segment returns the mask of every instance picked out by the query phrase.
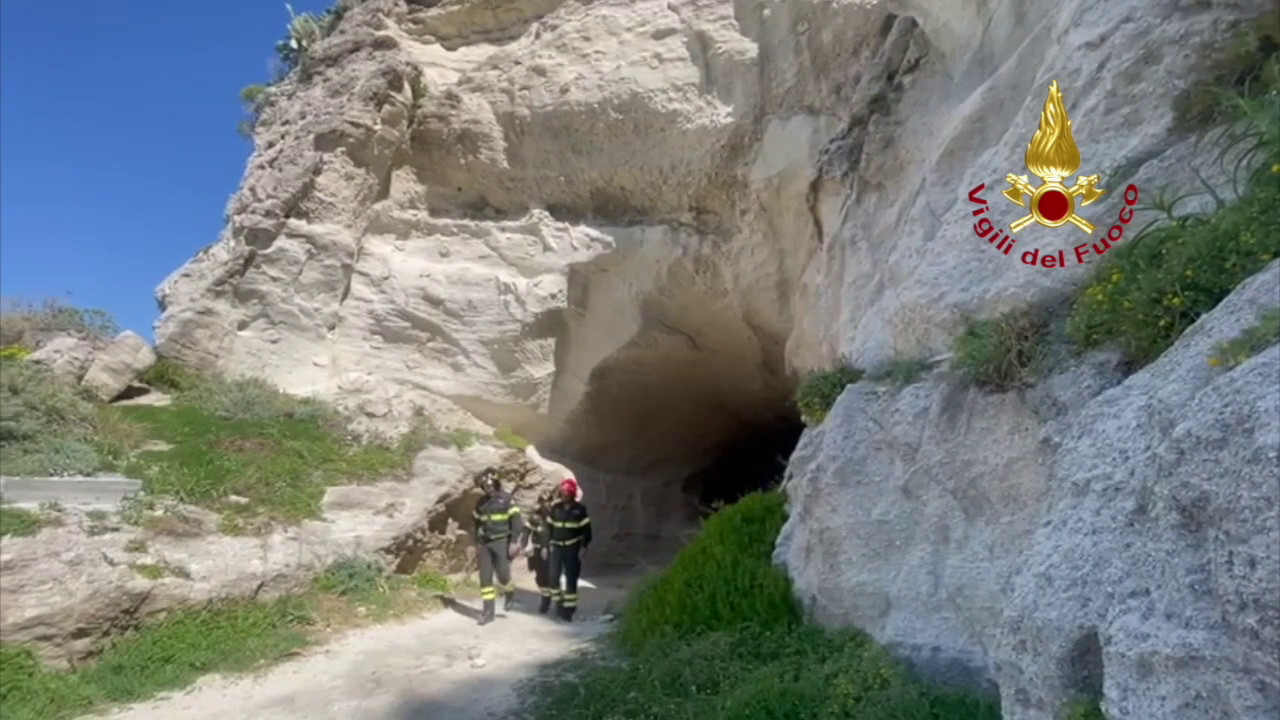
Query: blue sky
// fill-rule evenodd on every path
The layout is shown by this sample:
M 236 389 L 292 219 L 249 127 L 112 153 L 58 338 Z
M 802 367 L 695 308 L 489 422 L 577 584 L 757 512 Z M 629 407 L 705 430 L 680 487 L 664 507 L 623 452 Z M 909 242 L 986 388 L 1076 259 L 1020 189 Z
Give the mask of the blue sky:
M 269 0 L 220 0 L 216 2 L 176 2 L 172 0 L 79 0 L 70 4 L 39 0 L 0 0 L 0 295 L 35 300 L 56 296 L 77 306 L 103 308 L 122 325 L 150 338 L 157 313 L 153 292 L 163 278 L 218 235 L 227 198 L 237 188 L 251 147 L 235 130 L 241 116 L 238 94 L 243 86 L 267 79 L 274 46 L 289 20 L 283 3 Z M 298 0 L 292 4 L 297 12 L 324 10 L 329 0 Z

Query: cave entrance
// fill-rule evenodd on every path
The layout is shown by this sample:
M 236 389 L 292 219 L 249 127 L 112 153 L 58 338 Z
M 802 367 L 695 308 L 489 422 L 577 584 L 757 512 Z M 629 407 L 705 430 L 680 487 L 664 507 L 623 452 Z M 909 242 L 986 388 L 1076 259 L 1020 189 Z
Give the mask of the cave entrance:
M 796 380 L 784 368 L 785 338 L 744 321 L 739 309 L 721 300 L 693 297 L 676 302 L 670 308 L 647 307 L 641 330 L 615 351 L 579 365 L 570 351 L 558 356 L 557 386 L 552 395 L 553 413 L 564 419 L 554 443 L 544 443 L 549 456 L 572 468 L 582 482 L 596 537 L 590 562 L 594 571 L 663 565 L 696 534 L 704 517 L 717 506 L 779 483 L 803 428 L 792 400 Z
M 682 484 L 682 493 L 696 504 L 703 515 L 709 514 L 723 505 L 731 504 L 751 492 L 772 489 L 781 484 L 790 457 L 805 427 L 798 415 L 791 417 L 781 417 L 770 424 L 746 429 L 728 440 L 725 446 L 707 466 L 685 478 Z

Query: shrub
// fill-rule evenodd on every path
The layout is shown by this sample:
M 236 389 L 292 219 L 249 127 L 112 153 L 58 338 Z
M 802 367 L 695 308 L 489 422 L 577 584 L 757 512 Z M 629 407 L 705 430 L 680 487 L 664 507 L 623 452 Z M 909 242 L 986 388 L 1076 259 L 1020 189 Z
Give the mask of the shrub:
M 345 597 L 364 595 L 376 592 L 383 586 L 384 571 L 381 565 L 371 559 L 355 557 L 346 557 L 337 560 L 330 564 L 321 575 L 316 578 L 314 585 L 318 591 Z
M 5 298 L 0 306 L 0 346 L 8 347 L 19 346 L 33 351 L 40 337 L 58 333 L 77 334 L 100 337 L 111 337 L 119 332 L 119 327 L 107 312 L 96 309 L 84 309 L 68 306 L 55 299 L 46 300 L 38 304 L 14 298 Z
M 1237 285 L 1280 256 L 1280 173 L 1273 173 L 1255 182 L 1251 194 L 1200 222 L 1168 225 L 1155 229 L 1141 239 L 1113 250 L 1108 261 L 1099 267 L 1072 308 L 1067 327 L 1068 336 L 1085 349 L 1115 342 L 1135 363 L 1144 364 L 1154 360 L 1194 322 L 1224 299 Z
M 814 426 L 821 424 L 829 411 L 846 387 L 861 380 L 863 376 L 863 371 L 847 366 L 842 366 L 835 369 L 813 373 L 806 377 L 796 390 L 795 402 L 805 423 Z
M 1022 386 L 1032 381 L 1042 361 L 1047 355 L 1048 324 L 1044 316 L 1036 310 L 1014 310 L 996 318 L 971 322 L 955 340 L 952 366 L 969 380 L 980 387 L 996 391 L 1005 391 Z
M 0 537 L 27 537 L 36 535 L 45 523 L 39 514 L 21 508 L 0 506 Z
M 318 422 L 338 422 L 340 417 L 333 408 L 318 400 L 290 395 L 281 391 L 265 380 L 251 377 L 238 379 L 206 378 L 191 383 L 180 395 L 181 402 L 222 420 L 233 422 L 260 422 L 287 419 L 311 420 Z
M 1265 71 L 1267 62 L 1275 58 L 1280 48 L 1280 10 L 1273 9 L 1260 16 L 1230 39 L 1212 55 L 1200 64 L 1201 76 L 1179 95 L 1174 104 L 1175 122 L 1183 129 L 1197 129 L 1233 119 L 1224 99 L 1233 97 L 1256 98 L 1266 94 L 1266 88 L 1259 81 Z
M 750 624 L 767 629 L 791 627 L 800 621 L 800 612 L 786 577 L 771 564 L 773 545 L 786 517 L 784 497 L 778 492 L 756 492 L 745 497 L 708 518 L 700 535 L 679 553 L 669 567 L 646 584 L 629 600 L 622 618 L 620 640 L 633 651 L 670 635 L 689 637 Z
M 1214 366 L 1233 367 L 1242 363 L 1262 351 L 1280 341 L 1280 307 L 1260 314 L 1257 324 L 1249 328 L 1231 341 L 1218 344 L 1208 362 Z
M 108 464 L 94 447 L 96 407 L 77 389 L 56 380 L 43 368 L 25 362 L 9 360 L 4 362 L 0 378 L 0 464 L 6 475 L 66 475 L 89 474 Z
M 139 376 L 138 382 L 159 390 L 172 393 L 188 391 L 204 380 L 201 374 L 168 358 L 160 358 Z

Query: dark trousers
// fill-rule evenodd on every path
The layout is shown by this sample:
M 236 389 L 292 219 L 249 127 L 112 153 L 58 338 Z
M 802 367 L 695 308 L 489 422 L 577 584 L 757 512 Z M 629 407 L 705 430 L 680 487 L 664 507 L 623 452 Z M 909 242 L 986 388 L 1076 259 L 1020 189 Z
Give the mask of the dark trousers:
M 553 544 L 550 555 L 550 565 L 549 572 L 553 598 L 557 599 L 561 607 L 568 611 L 576 607 L 578 603 L 578 581 L 581 568 L 581 563 L 578 544 L 563 546 Z M 563 592 L 560 588 L 560 580 L 562 573 L 565 579 Z
M 494 585 L 495 572 L 502 592 L 507 594 L 514 593 L 515 588 L 511 578 L 510 559 L 508 555 L 508 543 L 505 538 L 476 544 L 479 571 L 481 600 L 492 603 L 496 599 L 499 588 Z
M 540 555 L 548 550 L 535 546 L 531 548 L 527 560 L 528 570 L 534 574 L 536 583 L 545 598 L 551 595 L 552 583 L 550 573 L 550 560 L 549 556 L 545 558 Z

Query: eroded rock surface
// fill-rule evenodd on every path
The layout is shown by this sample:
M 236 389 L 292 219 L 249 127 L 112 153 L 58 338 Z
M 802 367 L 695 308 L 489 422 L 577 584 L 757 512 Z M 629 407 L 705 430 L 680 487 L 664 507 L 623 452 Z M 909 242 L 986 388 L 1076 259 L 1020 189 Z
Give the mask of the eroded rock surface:
M 1216 343 L 1232 339 L 1280 302 L 1280 264 L 1272 263 L 1202 319 L 1156 362 L 1120 383 L 1113 357 L 1094 355 L 1029 392 L 988 395 L 964 388 L 942 372 L 900 391 L 861 383 L 846 389 L 822 427 L 805 435 L 792 459 L 787 482 L 791 513 L 775 555 L 816 617 L 827 624 L 862 627 L 936 677 L 999 689 L 1008 720 L 1054 720 L 1068 699 L 1101 694 L 1108 717 L 1261 720 L 1280 712 L 1280 683 L 1274 651 L 1280 644 L 1280 346 L 1273 346 L 1233 370 L 1216 369 L 1207 362 Z
M 129 386 L 138 376 L 156 362 L 157 357 L 149 342 L 130 330 L 121 333 L 95 353 L 91 364 L 81 379 L 81 384 L 105 402 L 113 399 Z
M 468 521 L 476 499 L 470 477 L 485 466 L 496 465 L 517 481 L 513 486 L 518 502 L 530 508 L 537 493 L 555 480 L 531 467 L 519 453 L 477 445 L 460 452 L 450 448 L 430 448 L 417 456 L 410 481 L 329 488 L 323 501 L 323 518 L 255 537 L 219 535 L 217 515 L 191 507 L 164 507 L 140 529 L 123 524 L 118 517 L 72 511 L 62 512 L 60 524 L 44 529 L 35 537 L 5 537 L 0 552 L 0 642 L 33 646 L 51 663 L 62 664 L 92 655 L 106 637 L 169 609 L 197 605 L 212 600 L 273 596 L 299 589 L 334 560 L 349 556 L 383 555 L 393 570 L 409 574 L 420 568 L 452 573 L 474 569 Z M 154 571 L 160 578 L 146 578 L 137 565 Z

